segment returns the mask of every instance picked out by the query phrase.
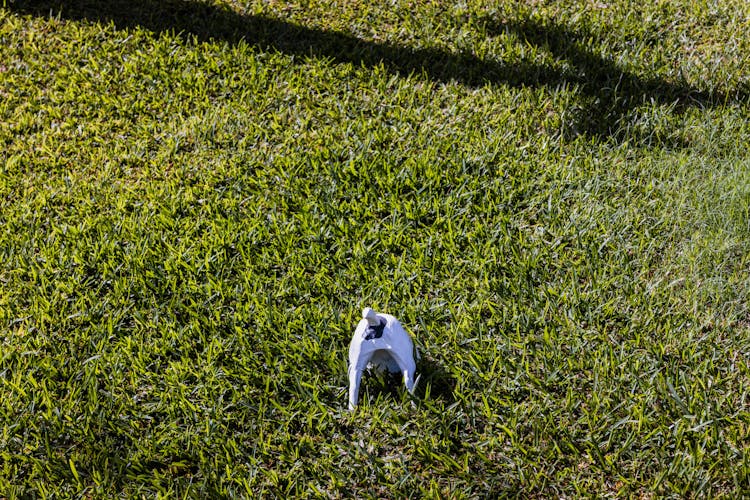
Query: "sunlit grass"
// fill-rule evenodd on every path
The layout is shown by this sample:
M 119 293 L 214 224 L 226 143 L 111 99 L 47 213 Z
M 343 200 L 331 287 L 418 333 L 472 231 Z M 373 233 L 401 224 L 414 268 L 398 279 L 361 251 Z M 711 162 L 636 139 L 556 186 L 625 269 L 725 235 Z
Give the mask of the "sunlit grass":
M 0 12 L 0 388 L 0 496 L 380 497 L 741 496 L 749 491 L 749 395 L 750 135 L 747 88 L 750 10 L 741 1 L 712 6 L 673 2 L 634 7 L 627 2 L 467 2 L 349 2 L 99 2 L 5 2 Z M 346 353 L 350 336 L 364 305 L 395 314 L 415 337 L 423 355 L 415 400 L 386 378 L 366 377 L 357 412 L 346 412 Z

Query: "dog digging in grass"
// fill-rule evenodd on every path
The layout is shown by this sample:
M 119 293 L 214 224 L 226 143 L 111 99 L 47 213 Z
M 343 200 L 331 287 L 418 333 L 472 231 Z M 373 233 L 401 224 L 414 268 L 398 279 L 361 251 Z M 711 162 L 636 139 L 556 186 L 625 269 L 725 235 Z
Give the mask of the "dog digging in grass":
M 402 373 L 405 385 L 409 393 L 413 393 L 416 382 L 414 377 L 416 368 L 415 357 L 415 349 L 411 338 L 396 318 L 388 314 L 378 313 L 368 307 L 363 310 L 362 317 L 357 326 L 351 341 L 349 349 L 349 365 L 348 369 L 349 387 L 349 409 L 353 410 L 357 404 L 360 384 L 363 372 L 366 368 L 380 370 L 386 370 L 392 373 Z M 419 355 L 416 351 L 416 358 L 419 359 Z

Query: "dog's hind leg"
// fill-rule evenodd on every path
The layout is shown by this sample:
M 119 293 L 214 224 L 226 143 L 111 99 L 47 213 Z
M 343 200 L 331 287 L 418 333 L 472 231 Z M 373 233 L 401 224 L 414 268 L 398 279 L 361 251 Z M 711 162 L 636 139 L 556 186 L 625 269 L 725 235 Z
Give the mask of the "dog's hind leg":
M 406 368 L 403 372 L 405 386 L 410 394 L 414 394 L 415 382 L 415 378 L 414 380 L 415 372 L 414 368 L 410 370 Z
M 411 398 L 411 405 L 413 408 L 416 407 L 414 398 L 414 394 L 418 377 L 415 379 L 416 366 L 411 366 L 408 368 L 403 370 L 404 382 L 407 390 Z
M 415 386 L 415 382 L 416 366 L 415 362 L 411 359 L 405 359 L 398 357 L 394 355 L 394 358 L 397 362 L 403 375 L 404 383 L 409 393 L 413 394 Z

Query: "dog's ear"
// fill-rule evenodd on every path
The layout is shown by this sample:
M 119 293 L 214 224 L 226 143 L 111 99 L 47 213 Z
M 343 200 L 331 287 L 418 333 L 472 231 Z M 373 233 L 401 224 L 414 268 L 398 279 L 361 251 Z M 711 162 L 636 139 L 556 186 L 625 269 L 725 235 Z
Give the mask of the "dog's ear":
M 369 326 L 375 326 L 379 325 L 380 321 L 378 317 L 376 312 L 372 309 L 367 307 L 362 310 L 362 318 L 368 321 Z

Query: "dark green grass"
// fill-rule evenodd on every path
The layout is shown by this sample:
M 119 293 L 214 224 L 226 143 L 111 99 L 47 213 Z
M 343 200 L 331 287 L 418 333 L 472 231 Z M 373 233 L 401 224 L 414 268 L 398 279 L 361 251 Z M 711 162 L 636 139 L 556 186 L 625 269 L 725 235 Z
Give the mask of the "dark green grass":
M 750 175 L 748 95 L 750 12 L 744 3 L 516 2 L 351 2 L 343 4 L 271 2 L 4 2 L 0 15 L 0 382 L 0 497 L 276 497 L 741 496 L 750 492 L 749 336 Z M 364 305 L 396 314 L 414 335 L 422 353 L 420 385 L 413 400 L 389 379 L 366 378 L 358 410 L 346 411 L 346 354 L 350 336 Z

